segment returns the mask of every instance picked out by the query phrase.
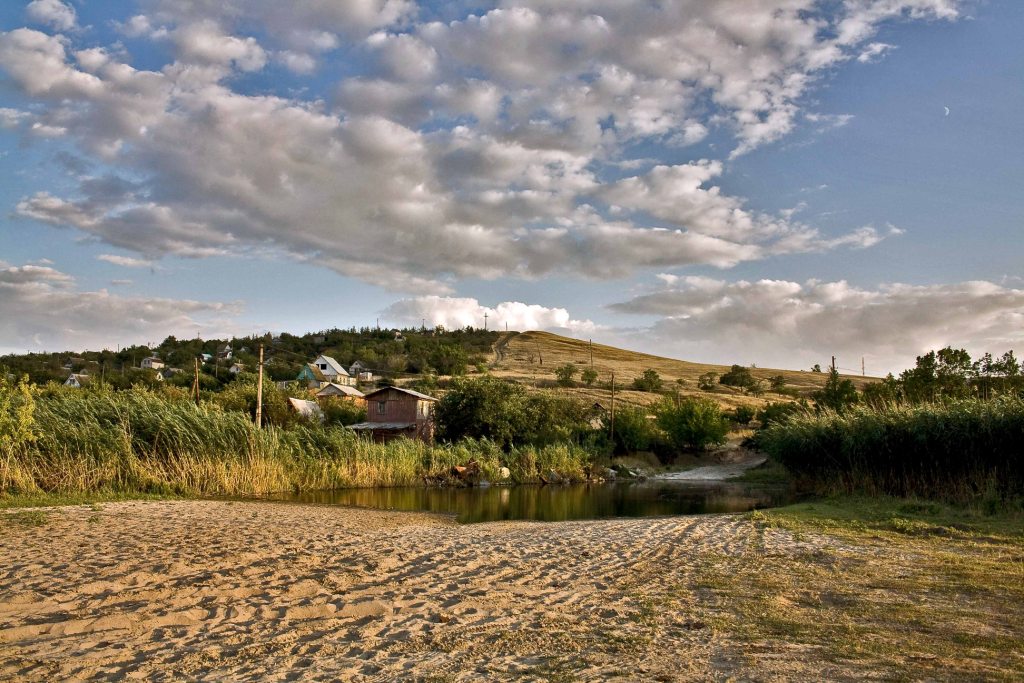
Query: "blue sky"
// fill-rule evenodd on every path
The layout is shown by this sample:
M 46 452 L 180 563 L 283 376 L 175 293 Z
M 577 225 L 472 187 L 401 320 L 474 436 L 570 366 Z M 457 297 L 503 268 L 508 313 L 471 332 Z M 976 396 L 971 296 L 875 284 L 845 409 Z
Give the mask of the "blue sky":
M 168 334 L 206 336 L 375 324 L 482 324 L 482 316 L 519 330 L 540 327 L 685 359 L 801 368 L 839 354 L 842 364 L 882 372 L 908 366 L 921 351 L 948 344 L 1001 353 L 1024 339 L 1021 221 L 1024 211 L 1024 88 L 1023 9 L 1015 3 L 942 0 L 823 2 L 804 0 L 645 3 L 622 1 L 417 4 L 411 0 L 295 4 L 285 13 L 269 0 L 144 0 L 121 3 L 36 0 L 0 8 L 0 351 L 74 349 L 159 340 Z

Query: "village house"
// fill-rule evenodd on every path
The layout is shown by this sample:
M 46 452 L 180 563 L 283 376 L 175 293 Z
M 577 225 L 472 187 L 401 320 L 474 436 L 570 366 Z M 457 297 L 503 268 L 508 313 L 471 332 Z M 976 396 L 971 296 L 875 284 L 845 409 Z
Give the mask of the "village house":
M 312 363 L 324 376 L 328 382 L 331 382 L 345 385 L 354 386 L 355 381 L 340 363 L 333 358 L 325 355 L 319 355 Z
M 159 370 L 165 367 L 165 363 L 159 358 L 155 356 L 150 356 L 142 360 L 140 366 L 145 369 Z
M 361 400 L 365 398 L 363 393 L 354 387 L 335 383 L 329 383 L 319 390 L 315 395 L 319 398 L 339 397 L 344 399 L 357 400 Z
M 218 347 L 217 354 L 217 358 L 220 360 L 228 360 L 232 359 L 233 351 L 230 343 L 226 343 Z
M 295 379 L 311 389 L 320 389 L 331 383 L 320 369 L 320 368 L 312 364 L 305 364 Z
M 237 375 L 245 371 L 245 367 L 244 364 L 239 363 L 235 362 L 229 369 L 228 372 L 233 375 Z
M 64 386 L 76 388 L 81 388 L 89 383 L 90 379 L 90 376 L 84 373 L 71 373 L 62 385 Z
M 418 439 L 428 442 L 433 440 L 433 405 L 437 399 L 410 389 L 390 386 L 382 388 L 364 395 L 367 405 L 367 422 L 353 424 L 349 427 L 358 432 L 369 433 L 375 441 L 386 442 L 401 436 Z

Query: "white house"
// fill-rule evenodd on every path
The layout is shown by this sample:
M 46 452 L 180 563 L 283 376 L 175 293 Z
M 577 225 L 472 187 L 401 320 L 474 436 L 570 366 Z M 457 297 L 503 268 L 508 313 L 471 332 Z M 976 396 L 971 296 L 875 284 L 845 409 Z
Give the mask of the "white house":
M 72 372 L 63 384 L 65 386 L 76 388 L 81 388 L 89 382 L 90 378 L 87 374 L 83 373 L 77 374 Z
M 165 363 L 160 358 L 153 356 L 142 359 L 141 363 L 141 367 L 147 369 L 159 370 L 165 367 Z
M 228 372 L 233 375 L 237 375 L 245 371 L 245 367 L 243 364 L 235 362 L 229 369 Z
M 218 359 L 228 360 L 232 359 L 233 351 L 230 343 L 226 343 L 218 347 L 217 354 Z
M 328 382 L 352 386 L 355 381 L 340 363 L 333 358 L 324 355 L 320 355 L 313 361 L 312 365 L 322 373 Z

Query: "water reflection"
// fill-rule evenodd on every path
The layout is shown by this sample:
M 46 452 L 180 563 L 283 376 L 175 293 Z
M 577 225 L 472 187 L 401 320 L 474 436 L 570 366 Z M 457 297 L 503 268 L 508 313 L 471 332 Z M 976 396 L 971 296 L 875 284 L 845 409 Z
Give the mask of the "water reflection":
M 354 489 L 296 494 L 285 498 L 296 502 L 330 504 L 410 511 L 426 511 L 456 515 L 459 522 L 467 523 L 507 520 L 529 520 L 552 521 L 614 517 L 633 517 L 738 512 L 787 504 L 794 499 L 789 490 L 728 483 L 647 481 L 638 482 L 565 486 L 525 486 L 478 488 L 418 488 Z

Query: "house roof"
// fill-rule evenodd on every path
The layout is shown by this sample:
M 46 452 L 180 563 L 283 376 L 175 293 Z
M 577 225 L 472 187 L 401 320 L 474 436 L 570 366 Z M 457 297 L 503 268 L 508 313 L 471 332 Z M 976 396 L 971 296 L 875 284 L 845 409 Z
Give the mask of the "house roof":
M 319 360 L 323 360 L 336 375 L 349 376 L 349 374 L 340 363 L 331 357 L 322 354 L 313 361 L 314 366 Z
M 381 393 L 392 390 L 401 392 L 415 397 L 421 400 L 437 401 L 438 399 L 407 388 L 392 386 L 386 386 L 364 395 L 367 399 Z
M 318 381 L 327 381 L 327 380 L 323 373 L 316 365 L 311 364 L 307 364 L 304 366 L 304 370 L 308 370 L 312 375 L 313 378 Z M 297 379 L 302 379 L 304 373 L 301 370 Z
M 347 428 L 359 431 L 372 431 L 379 430 L 383 431 L 404 430 L 416 427 L 416 422 L 363 422 L 350 425 Z
M 356 388 L 349 386 L 335 383 L 331 383 L 317 392 L 317 396 L 329 396 L 335 393 L 339 393 L 353 397 L 364 397 L 364 394 Z
M 288 398 L 289 403 L 294 410 L 305 417 L 321 418 L 322 412 L 318 404 L 314 401 L 295 398 Z

